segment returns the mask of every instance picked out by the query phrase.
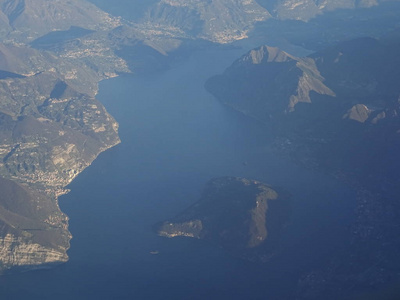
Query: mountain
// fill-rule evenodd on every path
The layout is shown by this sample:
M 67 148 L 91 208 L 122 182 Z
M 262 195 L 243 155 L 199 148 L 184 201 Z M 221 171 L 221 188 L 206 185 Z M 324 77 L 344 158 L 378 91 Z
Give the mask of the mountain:
M 248 37 L 257 24 L 263 23 L 268 28 L 268 23 L 275 24 L 271 21 L 288 21 L 293 20 L 307 22 L 316 17 L 328 12 L 338 11 L 338 15 L 344 10 L 353 10 L 362 11 L 363 9 L 381 6 L 388 2 L 398 2 L 398 0 L 306 0 L 302 1 L 290 0 L 214 0 L 206 1 L 192 0 L 188 1 L 180 0 L 162 0 L 150 6 L 143 18 L 135 23 L 134 27 L 148 39 L 154 40 L 183 39 L 202 39 L 218 43 L 228 43 Z M 277 30 L 283 34 L 287 34 L 279 28 L 285 28 L 286 23 L 279 23 Z M 335 28 L 328 27 L 322 31 L 334 32 Z M 351 21 L 351 15 L 343 21 Z M 350 28 L 345 28 L 340 31 L 343 36 L 343 30 L 347 31 Z M 267 34 L 274 35 L 276 29 Z M 307 34 L 314 34 L 314 29 Z M 325 26 L 322 17 L 321 24 Z M 358 30 L 354 27 L 351 31 Z
M 170 238 L 181 236 L 205 240 L 222 247 L 233 254 L 252 259 L 265 260 L 273 255 L 272 251 L 277 245 L 279 238 L 280 232 L 289 221 L 290 210 L 287 199 L 284 194 L 263 183 L 243 178 L 231 177 L 222 177 L 211 180 L 207 183 L 200 200 L 174 218 L 160 223 L 155 226 L 158 235 Z
M 286 1 L 266 1 L 263 5 L 253 0 L 223 0 L 201 1 L 162 0 L 154 4 L 140 22 L 131 23 L 112 16 L 84 0 L 0 0 L 0 187 L 5 196 L 0 196 L 0 272 L 15 268 L 29 269 L 64 262 L 68 259 L 66 252 L 69 246 L 68 218 L 59 210 L 56 197 L 66 192 L 65 187 L 103 151 L 119 143 L 118 124 L 95 98 L 98 88 L 98 82 L 124 72 L 138 72 L 164 69 L 173 59 L 173 51 L 180 48 L 185 55 L 195 46 L 213 43 L 227 43 L 247 37 L 258 22 L 275 20 L 272 31 L 287 23 L 278 20 L 293 19 L 307 20 L 323 11 L 345 7 L 345 1 L 304 1 L 293 3 Z M 297 57 L 274 47 L 264 46 L 244 57 L 223 74 L 209 81 L 206 86 L 224 103 L 274 126 L 277 134 L 276 148 L 308 164 L 313 163 L 337 170 L 362 174 L 364 179 L 391 186 L 394 182 L 386 179 L 389 171 L 397 175 L 396 147 L 397 139 L 398 93 L 396 84 L 397 72 L 396 67 L 398 46 L 365 39 L 359 49 L 349 42 L 308 57 Z M 376 2 L 350 1 L 351 8 L 372 5 Z M 255 219 L 247 219 L 261 232 L 266 228 Z M 251 241 L 256 236 L 243 227 L 242 231 Z M 225 244 L 222 240 L 204 234 L 209 241 Z M 243 179 L 231 179 L 232 184 L 243 187 Z M 358 233 L 369 224 L 367 220 L 355 229 Z M 273 202 L 268 201 L 268 214 L 272 212 Z M 311 125 L 316 121 L 323 121 L 318 128 Z M 243 247 L 245 240 L 235 236 Z M 313 32 L 305 31 L 312 38 L 316 37 Z M 211 226 L 212 231 L 219 232 L 220 228 Z M 288 32 L 298 37 L 298 31 Z M 305 22 L 291 22 L 297 26 Z M 254 197 L 248 201 L 254 205 Z M 346 75 L 345 79 L 339 73 Z
M 277 134 L 292 139 L 307 141 L 316 144 L 311 149 L 321 148 L 317 156 L 330 156 L 334 142 L 334 149 L 341 153 L 341 168 L 369 171 L 375 174 L 384 174 L 388 169 L 379 167 L 371 157 L 379 152 L 380 163 L 391 164 L 396 169 L 389 161 L 394 159 L 388 141 L 395 141 L 398 122 L 400 89 L 398 85 L 400 74 L 398 66 L 400 62 L 397 52 L 400 48 L 399 41 L 387 40 L 380 41 L 370 38 L 364 38 L 344 42 L 301 59 L 288 54 L 276 48 L 265 46 L 253 50 L 238 60 L 222 74 L 209 79 L 205 87 L 222 102 L 275 128 Z M 333 158 L 338 156 L 333 154 L 329 159 L 320 160 L 334 168 L 340 163 Z M 387 142 L 381 141 L 382 133 L 386 137 Z M 390 157 L 384 151 L 390 151 Z M 358 153 L 356 157 L 350 153 Z M 314 156 L 309 154 L 305 158 Z M 367 144 L 366 140 L 373 141 Z
M 289 20 L 298 20 L 307 21 L 314 17 L 323 13 L 335 10 L 342 9 L 367 8 L 383 4 L 384 2 L 395 1 L 399 0 L 306 0 L 302 1 L 292 0 L 277 0 L 273 1 L 265 0 L 259 0 L 258 2 L 269 10 L 273 17 L 283 20 L 291 19 Z
M 315 61 L 311 58 L 301 58 L 295 57 L 275 47 L 263 46 L 251 51 L 237 61 L 222 74 L 213 78 L 206 83 L 206 88 L 212 93 L 224 102 L 238 110 L 262 120 L 274 117 L 276 114 L 294 111 L 298 102 L 311 103 L 310 94 L 313 92 L 324 95 L 334 96 L 334 92 L 324 84 L 324 79 L 321 75 L 316 65 Z
M 69 240 L 71 236 L 67 229 L 68 221 L 67 216 L 60 212 L 57 203 L 45 195 L 13 181 L 0 178 L 0 233 L 1 237 L 0 248 L 0 269 L 5 270 L 10 268 L 23 270 L 30 269 L 37 267 L 49 266 L 67 261 L 68 257 L 66 251 L 69 247 Z
M 183 0 L 162 0 L 150 8 L 144 19 L 142 24 L 149 26 L 155 30 L 169 32 L 174 35 L 189 38 L 200 38 L 219 43 L 227 43 L 247 37 L 247 32 L 252 29 L 256 22 L 263 21 L 270 17 L 269 13 L 254 0 L 219 0 L 207 1 L 191 0 L 187 1 Z
M 68 191 L 64 188 L 103 151 L 119 143 L 118 124 L 95 97 L 99 81 L 115 76 L 117 72 L 129 72 L 124 60 L 118 57 L 111 48 L 112 41 L 105 38 L 114 28 L 120 25 L 119 21 L 86 1 L 58 1 L 54 0 L 32 1 L 0 1 L 0 20 L 4 25 L 0 31 L 0 184 L 0 273 L 10 270 L 41 268 L 68 261 L 67 252 L 71 235 L 68 230 L 68 218 L 59 210 L 57 198 Z
M 0 96 L 2 100 L 0 104 L 0 173 L 3 185 L 2 191 L 8 197 L 0 198 L 2 233 L 0 239 L 0 271 L 14 267 L 42 266 L 66 261 L 70 235 L 67 229 L 67 219 L 58 208 L 57 197 L 65 192 L 64 187 L 69 183 L 103 151 L 119 142 L 117 123 L 94 97 L 97 90 L 97 83 L 103 76 L 78 61 L 58 58 L 49 53 L 42 53 L 31 48 L 2 45 L 0 47 Z M 31 215 L 25 213 L 31 207 L 42 208 Z M 10 201 L 15 202 L 11 210 Z
M 89 2 L 82 0 L 63 1 L 41 0 L 0 0 L 0 24 L 3 24 L 2 29 L 2 38 L 24 42 L 29 41 L 53 31 L 62 30 L 66 30 L 72 26 L 76 26 L 89 29 L 97 30 L 115 27 L 119 23 L 118 19 L 113 18 Z
M 363 38 L 342 42 L 306 57 L 295 57 L 275 48 L 264 46 L 251 51 L 235 62 L 221 75 L 210 78 L 205 87 L 223 103 L 243 113 L 264 123 L 275 135 L 273 146 L 277 152 L 308 168 L 314 168 L 334 176 L 352 186 L 357 192 L 357 203 L 356 215 L 351 226 L 352 241 L 344 247 L 344 252 L 336 255 L 326 269 L 306 274 L 299 282 L 298 299 L 320 299 L 330 294 L 336 299 L 347 297 L 346 291 L 340 291 L 340 287 L 351 286 L 351 290 L 362 290 L 368 285 L 380 290 L 384 284 L 394 282 L 396 269 L 391 267 L 399 261 L 394 258 L 400 246 L 400 239 L 396 236 L 399 223 L 400 203 L 398 202 L 400 170 L 398 155 L 400 148 L 399 134 L 400 130 L 400 86 L 400 60 L 398 54 L 400 50 L 400 41 L 396 39 L 384 39 Z M 381 282 L 374 280 L 383 276 L 388 279 Z
M 150 6 L 158 2 L 158 0 L 148 0 L 144 1 L 140 0 L 119 0 L 114 2 L 111 7 L 108 0 L 88 0 L 94 4 L 98 7 L 105 11 L 107 11 L 113 15 L 117 16 L 121 16 L 123 18 L 127 20 L 134 21 L 140 19 Z

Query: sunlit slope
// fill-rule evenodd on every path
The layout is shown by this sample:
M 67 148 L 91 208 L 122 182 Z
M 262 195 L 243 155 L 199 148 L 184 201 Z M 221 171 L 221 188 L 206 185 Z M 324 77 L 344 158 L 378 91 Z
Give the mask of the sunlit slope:
M 8 33 L 7 38 L 11 38 L 20 41 L 28 41 L 55 30 L 65 30 L 72 26 L 77 26 L 89 29 L 100 29 L 109 28 L 115 26 L 118 21 L 112 18 L 106 13 L 97 8 L 95 5 L 83 0 L 62 1 L 48 0 L 0 0 L 0 24 L 2 24 L 3 34 Z

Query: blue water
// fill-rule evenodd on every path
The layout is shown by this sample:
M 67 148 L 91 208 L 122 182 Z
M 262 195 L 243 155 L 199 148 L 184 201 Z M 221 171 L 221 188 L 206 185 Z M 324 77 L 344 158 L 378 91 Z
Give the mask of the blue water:
M 224 107 L 203 89 L 203 84 L 207 78 L 224 70 L 244 49 L 215 49 L 197 52 L 168 71 L 150 76 L 125 76 L 102 82 L 98 97 L 120 124 L 121 144 L 105 152 L 70 185 L 72 192 L 60 198 L 60 207 L 70 216 L 70 230 L 74 237 L 69 251 L 70 262 L 54 269 L 0 277 L 0 299 L 264 299 L 284 299 L 291 296 L 299 276 L 306 271 L 324 265 L 340 246 L 346 236 L 348 222 L 352 215 L 354 195 L 348 188 L 325 175 L 304 169 L 270 151 L 268 128 Z M 283 239 L 280 254 L 269 264 L 259 265 L 230 257 L 223 250 L 200 241 L 182 238 L 168 239 L 157 237 L 150 228 L 156 222 L 171 217 L 197 200 L 205 183 L 217 176 L 237 176 L 253 178 L 286 188 L 293 196 L 293 221 Z

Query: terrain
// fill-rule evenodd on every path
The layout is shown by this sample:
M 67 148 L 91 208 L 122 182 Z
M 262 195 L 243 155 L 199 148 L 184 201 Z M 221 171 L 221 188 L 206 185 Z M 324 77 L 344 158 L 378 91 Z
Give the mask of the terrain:
M 274 148 L 280 153 L 307 167 L 322 170 L 341 179 L 357 189 L 359 197 L 357 217 L 352 226 L 353 239 L 348 251 L 333 258 L 329 268 L 305 275 L 298 281 L 298 299 L 317 299 L 331 290 L 337 299 L 343 296 L 337 286 L 363 290 L 365 286 L 376 288 L 397 280 L 398 206 L 395 200 L 398 193 L 398 121 L 400 92 L 397 87 L 399 42 L 395 39 L 399 24 L 395 1 L 221 1 L 154 1 L 134 23 L 108 14 L 87 1 L 25 0 L 2 0 L 0 4 L 0 168 L 0 225 L 0 271 L 42 268 L 67 261 L 69 244 L 68 217 L 59 210 L 57 197 L 67 192 L 66 186 L 96 158 L 99 153 L 119 143 L 118 124 L 96 98 L 99 81 L 127 73 L 139 74 L 163 70 L 176 63 L 174 59 L 210 45 L 221 47 L 239 47 L 246 38 L 280 41 L 289 47 L 317 53 L 304 57 L 268 44 L 253 50 L 238 60 L 223 74 L 209 80 L 206 86 L 221 102 L 272 127 L 275 134 Z M 273 192 L 272 188 L 257 182 L 235 178 L 211 180 L 199 203 L 166 223 L 159 224 L 159 233 L 167 236 L 186 235 L 205 239 L 237 255 L 259 261 L 266 261 L 275 250 L 272 241 L 277 240 L 284 224 L 268 226 L 268 220 L 274 220 L 274 200 L 265 198 L 259 190 Z M 229 207 L 227 195 L 239 189 L 238 207 L 232 206 L 232 213 L 237 212 L 239 221 L 233 217 L 227 224 L 217 224 L 223 209 L 217 206 Z M 237 225 L 242 235 L 224 235 L 225 232 L 236 232 Z M 257 207 L 257 197 L 261 197 L 262 205 Z M 225 187 L 221 192 L 215 188 L 220 184 Z M 373 36 L 353 41 L 354 37 Z
M 259 0 L 259 3 L 267 8 L 271 13 L 275 17 L 283 20 L 288 19 L 307 21 L 314 17 L 323 13 L 340 9 L 348 9 L 367 8 L 377 6 L 385 2 L 389 2 L 386 0 L 314 0 L 299 1 L 289 0 L 267 1 L 269 0 Z
M 274 47 L 263 46 L 253 50 L 235 62 L 222 74 L 209 79 L 205 87 L 225 104 L 246 115 L 262 122 L 272 130 L 275 136 L 274 148 L 281 154 L 306 167 L 329 173 L 350 185 L 358 192 L 358 203 L 355 218 L 351 227 L 352 241 L 347 245 L 345 253 L 338 254 L 327 269 L 311 274 L 305 274 L 299 285 L 298 299 L 318 299 L 326 295 L 336 298 L 348 297 L 350 291 L 363 291 L 367 287 L 378 289 L 389 283 L 395 284 L 398 280 L 395 269 L 398 260 L 393 258 L 399 247 L 400 241 L 396 236 L 400 207 L 397 200 L 399 176 L 397 154 L 399 150 L 399 100 L 400 90 L 398 84 L 400 79 L 398 54 L 400 42 L 396 39 L 384 39 L 362 38 L 343 42 L 305 57 L 296 57 Z M 388 279 L 377 280 L 383 277 Z
M 57 198 L 68 191 L 64 188 L 103 151 L 119 143 L 118 124 L 95 98 L 98 82 L 103 79 L 116 76 L 115 72 L 127 70 L 125 62 L 92 38 L 91 42 L 98 43 L 97 49 L 104 51 L 98 53 L 95 47 L 89 46 L 78 47 L 74 49 L 63 47 L 63 53 L 54 49 L 50 52 L 40 48 L 41 43 L 35 42 L 36 38 L 53 34 L 54 30 L 65 33 L 73 26 L 84 26 L 89 32 L 113 29 L 120 22 L 90 4 L 82 1 L 71 1 L 67 3 L 55 1 L 1 1 L 2 20 L 8 25 L 2 26 L 0 49 L 0 111 L 1 161 L 0 168 L 2 197 L 0 202 L 1 212 L 1 257 L 0 270 L 39 268 L 67 261 L 67 252 L 71 236 L 68 230 L 68 218 L 59 210 Z M 36 48 L 30 46 L 31 41 Z
M 233 177 L 223 177 L 214 179 L 208 182 L 199 201 L 175 217 L 156 225 L 155 229 L 158 235 L 170 238 L 182 236 L 205 240 L 222 247 L 233 254 L 247 259 L 267 261 L 273 256 L 273 251 L 277 246 L 281 232 L 289 221 L 290 209 L 287 195 L 283 192 L 279 192 L 267 185 L 257 181 Z
M 397 53 L 400 43 L 396 40 L 378 40 L 371 38 L 361 38 L 340 43 L 306 57 L 295 57 L 275 47 L 263 46 L 253 50 L 238 60 L 222 74 L 211 78 L 206 84 L 206 88 L 225 104 L 274 128 L 277 136 L 287 139 L 281 146 L 289 149 L 294 141 L 304 140 L 304 145 L 312 145 L 311 149 L 318 149 L 318 153 L 307 155 L 299 153 L 298 157 L 315 157 L 319 164 L 323 161 L 327 167 L 351 170 L 360 173 L 356 176 L 385 176 L 381 173 L 397 169 L 392 150 L 396 145 L 398 120 L 398 101 L 400 93 L 397 83 L 399 78 Z M 377 162 L 366 154 L 379 158 L 380 166 L 373 166 Z M 291 149 L 294 155 L 300 150 Z M 334 157 L 338 157 L 344 161 L 337 161 Z M 385 135 L 385 141 L 379 139 Z M 332 148 L 337 152 L 333 156 Z

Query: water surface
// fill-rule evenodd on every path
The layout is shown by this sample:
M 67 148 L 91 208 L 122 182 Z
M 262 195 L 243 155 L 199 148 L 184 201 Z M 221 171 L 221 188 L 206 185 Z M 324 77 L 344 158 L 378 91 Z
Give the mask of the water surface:
M 284 299 L 291 296 L 299 275 L 314 268 L 323 266 L 340 247 L 346 232 L 354 196 L 346 187 L 327 176 L 304 169 L 270 151 L 268 145 L 270 138 L 267 128 L 223 106 L 203 89 L 205 79 L 221 71 L 246 50 L 218 48 L 198 51 L 166 72 L 144 76 L 125 76 L 102 82 L 99 97 L 109 111 L 120 123 L 121 144 L 104 153 L 70 185 L 72 192 L 60 198 L 60 206 L 70 217 L 70 229 L 74 237 L 69 251 L 70 261 L 61 267 L 0 278 L 0 293 L 7 299 L 266 299 Z M 200 241 L 182 238 L 168 239 L 157 237 L 150 228 L 154 223 L 171 217 L 197 200 L 205 183 L 212 178 L 220 176 L 238 176 L 256 179 L 286 188 L 293 196 L 293 223 L 283 239 L 281 253 L 269 264 L 259 265 L 232 258 L 222 250 Z

